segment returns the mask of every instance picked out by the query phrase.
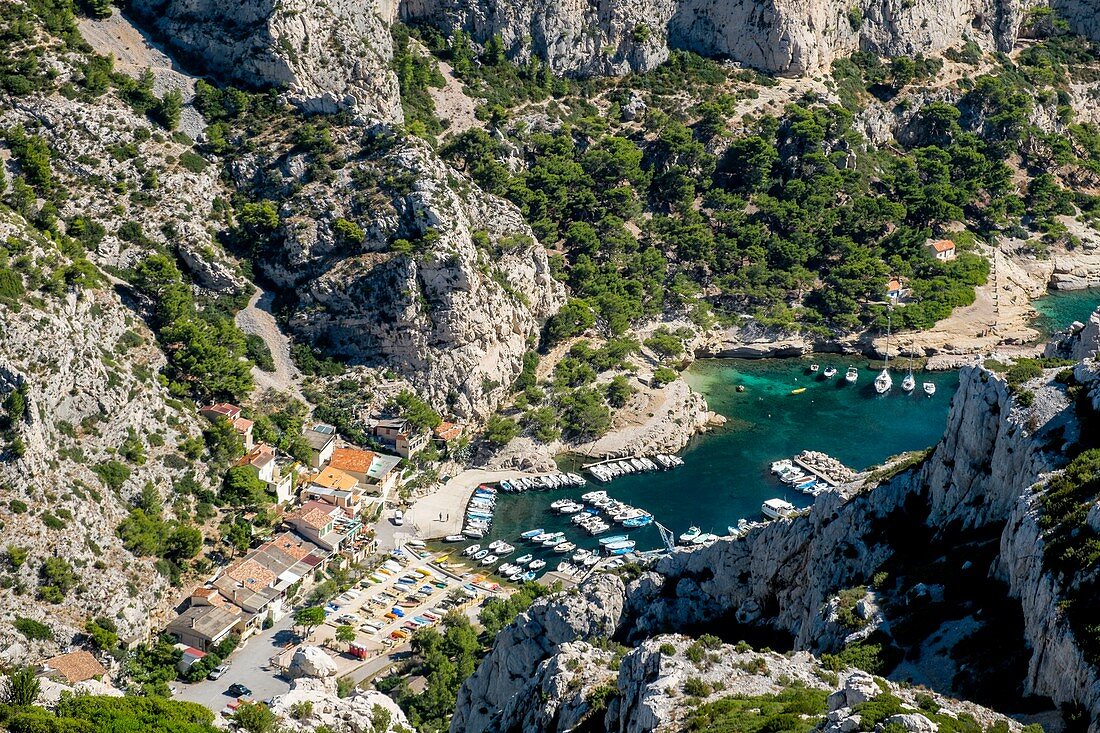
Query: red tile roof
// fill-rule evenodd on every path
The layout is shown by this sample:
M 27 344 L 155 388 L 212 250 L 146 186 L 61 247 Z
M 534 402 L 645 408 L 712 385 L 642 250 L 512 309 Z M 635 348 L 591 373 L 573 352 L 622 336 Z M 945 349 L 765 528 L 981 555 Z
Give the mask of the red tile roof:
M 375 457 L 375 453 L 365 450 L 355 448 L 339 447 L 334 450 L 329 462 L 329 467 L 342 471 L 348 471 L 365 474 L 369 469 Z
M 943 239 L 930 243 L 936 252 L 946 252 L 955 249 L 956 245 L 953 241 L 947 239 Z

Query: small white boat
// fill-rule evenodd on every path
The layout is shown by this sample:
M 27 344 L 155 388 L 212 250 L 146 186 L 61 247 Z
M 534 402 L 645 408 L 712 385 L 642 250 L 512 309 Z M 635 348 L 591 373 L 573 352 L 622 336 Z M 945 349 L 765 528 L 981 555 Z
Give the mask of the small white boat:
M 567 562 L 563 561 L 557 565 L 556 569 L 559 573 L 568 574 L 573 573 L 576 569 L 574 566 Z
M 561 553 L 571 552 L 576 549 L 576 545 L 572 542 L 566 541 L 554 546 L 553 548 L 554 552 Z
M 915 385 L 916 385 L 914 376 L 910 373 L 904 377 L 901 385 L 903 390 L 907 393 L 911 392 L 915 389 Z
M 480 564 L 484 566 L 488 566 L 496 563 L 498 559 L 496 555 L 489 554 L 481 560 Z
M 496 551 L 501 545 L 505 544 L 503 540 L 494 540 L 488 544 L 488 549 L 491 551 Z
M 823 374 L 826 378 L 831 378 L 836 375 L 838 370 L 834 366 L 829 366 L 824 369 Z
M 528 553 L 528 554 L 523 555 L 516 559 L 515 562 L 518 565 L 525 565 L 533 560 L 533 554 Z
M 567 541 L 563 536 L 558 536 L 556 537 L 552 537 L 542 543 L 543 547 L 554 547 Z
M 460 542 L 464 541 L 466 539 L 464 535 L 458 534 L 456 535 L 449 535 L 444 538 L 444 541 L 449 543 Z
M 523 539 L 527 539 L 529 540 L 545 532 L 541 527 L 536 529 L 530 530 L 524 532 L 519 536 Z
M 844 378 L 847 383 L 855 383 L 858 378 L 858 372 L 857 368 L 853 366 L 849 366 L 846 371 L 845 377 Z
M 718 536 L 710 533 L 702 533 L 693 540 L 691 544 L 694 546 L 710 545 L 718 539 Z
M 548 533 L 544 532 L 534 536 L 529 540 L 533 543 L 540 544 L 546 540 L 554 536 L 553 533 Z
M 879 394 L 884 394 L 892 388 L 892 379 L 885 367 L 874 380 L 874 385 L 875 391 Z
M 489 551 L 486 549 L 482 549 L 473 554 L 473 558 L 477 560 L 481 560 L 489 555 Z
M 506 577 L 511 582 L 516 582 L 520 581 L 523 577 L 524 573 L 520 571 L 511 574 Z
M 537 559 L 532 561 L 529 566 L 530 570 L 540 570 L 546 566 L 545 560 Z
M 933 396 L 936 392 L 936 387 L 935 383 L 931 382 L 923 382 L 923 390 L 927 396 Z
M 481 550 L 481 546 L 478 544 L 473 544 L 464 549 L 461 554 L 465 556 L 472 556 L 480 550 Z
M 692 526 L 687 531 L 679 536 L 679 542 L 686 545 L 692 543 L 701 533 L 700 527 Z
M 816 373 L 818 372 L 820 368 L 819 364 L 815 363 L 812 363 L 809 369 L 811 373 Z

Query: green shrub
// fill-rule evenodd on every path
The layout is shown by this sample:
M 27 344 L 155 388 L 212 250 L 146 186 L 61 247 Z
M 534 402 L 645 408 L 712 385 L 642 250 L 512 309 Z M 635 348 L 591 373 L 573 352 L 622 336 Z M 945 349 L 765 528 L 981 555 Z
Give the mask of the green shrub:
M 17 616 L 13 624 L 16 630 L 29 640 L 53 640 L 53 630 L 47 625 L 28 618 Z
M 92 471 L 96 474 L 105 485 L 116 491 L 120 490 L 123 485 L 129 478 L 131 473 L 129 468 L 118 461 L 112 459 L 97 464 L 92 467 Z

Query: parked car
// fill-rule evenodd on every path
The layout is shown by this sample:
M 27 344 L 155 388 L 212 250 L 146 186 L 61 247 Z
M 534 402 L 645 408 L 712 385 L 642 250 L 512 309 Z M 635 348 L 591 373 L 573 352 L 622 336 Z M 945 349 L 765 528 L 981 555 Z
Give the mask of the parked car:
M 393 518 L 393 524 L 397 526 L 402 526 L 404 523 L 404 513 L 400 510 L 395 510 Z
M 243 697 L 249 697 L 252 695 L 252 691 L 246 686 L 240 683 L 234 683 L 227 690 L 228 694 L 238 698 Z
M 207 680 L 217 680 L 230 670 L 230 665 L 227 661 L 218 665 L 209 672 L 207 676 Z

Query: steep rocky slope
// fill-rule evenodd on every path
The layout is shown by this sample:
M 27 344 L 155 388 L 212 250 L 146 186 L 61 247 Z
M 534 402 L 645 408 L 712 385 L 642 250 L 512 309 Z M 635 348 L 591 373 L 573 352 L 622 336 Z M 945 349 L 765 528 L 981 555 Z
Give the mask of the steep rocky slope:
M 365 2 L 350 0 L 323 3 L 262 0 L 230 4 L 209 0 L 139 0 L 131 5 L 134 13 L 158 31 L 171 47 L 199 69 L 246 86 L 286 88 L 291 99 L 307 112 L 331 112 L 349 108 L 366 120 L 391 123 L 403 120 L 396 78 L 389 67 L 393 47 L 388 30 L 396 9 L 391 1 Z
M 915 469 L 861 477 L 857 484 L 820 496 L 811 509 L 788 520 L 773 522 L 738 540 L 722 540 L 700 551 L 676 551 L 626 587 L 611 578 L 596 580 L 527 614 L 501 636 L 482 668 L 463 688 L 452 731 L 463 730 L 463 725 L 505 731 L 519 716 L 535 714 L 523 700 L 545 699 L 550 688 L 544 674 L 559 665 L 558 656 L 573 653 L 565 644 L 611 637 L 650 648 L 653 635 L 688 628 L 740 635 L 762 627 L 783 635 L 794 648 L 830 651 L 875 633 L 900 640 L 909 621 L 903 608 L 926 594 L 956 596 L 960 585 L 982 586 L 991 577 L 1020 603 L 1023 619 L 1021 632 L 1029 662 L 1025 679 L 1010 680 L 1027 692 L 1086 707 L 1095 716 L 1100 709 L 1096 671 L 1084 660 L 1066 620 L 1059 614 L 1059 585 L 1042 563 L 1042 535 L 1036 523 L 1034 486 L 1065 460 L 1065 449 L 1080 436 L 1075 404 L 1054 381 L 1052 371 L 1026 385 L 1035 395 L 1034 407 L 1020 407 L 1001 378 L 980 367 L 964 368 L 943 439 Z M 837 592 L 869 583 L 882 574 L 875 591 L 861 590 L 862 631 L 856 634 L 838 614 Z M 1075 370 L 1078 385 L 1100 396 L 1100 371 L 1088 360 Z M 652 730 L 660 727 L 653 719 L 637 725 L 633 706 L 609 730 Z M 994 597 L 986 589 L 959 607 L 961 623 Z M 932 588 L 911 579 L 913 564 L 938 568 L 925 582 L 947 584 Z M 628 667 L 624 659 L 617 682 L 624 701 L 636 705 L 641 696 L 624 688 Z M 524 675 L 492 672 L 516 658 L 534 672 Z M 569 634 L 552 625 L 570 617 L 598 621 L 596 627 L 574 624 Z M 942 603 L 925 613 L 951 614 L 958 610 Z M 666 700 L 657 704 L 665 710 L 678 707 Z M 989 666 L 996 653 L 987 649 Z M 968 554 L 973 561 L 958 565 Z
M 67 645 L 88 618 L 102 616 L 115 620 L 122 636 L 144 635 L 164 621 L 163 613 L 173 604 L 172 590 L 150 561 L 137 559 L 124 550 L 115 530 L 143 486 L 151 485 L 165 504 L 175 501 L 173 484 L 191 470 L 179 452 L 182 441 L 200 435 L 195 415 L 171 398 L 155 376 L 165 359 L 150 333 L 114 289 L 68 286 L 58 293 L 31 300 L 24 305 L 0 304 L 0 331 L 4 345 L 0 368 L 0 400 L 18 390 L 26 402 L 23 417 L 11 428 L 12 440 L 0 453 L 0 542 L 9 553 L 0 598 L 0 635 L 8 662 L 39 659 L 44 651 Z M 5 253 L 28 258 L 36 270 L 63 262 L 56 247 L 14 214 L 0 208 L 0 239 Z M 43 563 L 50 558 L 62 558 L 71 564 L 75 579 L 60 603 L 40 599 L 40 586 L 48 584 Z M 54 639 L 31 643 L 11 627 L 17 616 L 41 621 L 51 628 Z M 138 461 L 121 457 L 119 448 L 136 437 L 143 455 Z M 13 547 L 27 550 L 27 559 L 17 565 L 11 560 Z M 192 475 L 202 487 L 209 480 L 200 472 Z
M 271 257 L 262 258 L 258 267 L 282 290 L 295 296 L 289 326 L 297 335 L 355 363 L 389 367 L 409 378 L 435 404 L 463 416 L 484 418 L 509 391 L 525 351 L 537 340 L 541 325 L 564 301 L 564 286 L 551 276 L 546 253 L 514 205 L 482 192 L 440 160 L 423 141 L 385 139 L 374 154 L 361 158 L 354 151 L 332 181 L 302 183 L 294 171 L 307 164 L 304 155 L 242 162 L 234 167 L 239 181 L 259 196 L 280 199 L 281 225 Z M 356 221 L 358 229 L 351 238 L 339 231 L 339 221 Z M 359 182 L 373 178 L 388 181 L 379 192 Z

